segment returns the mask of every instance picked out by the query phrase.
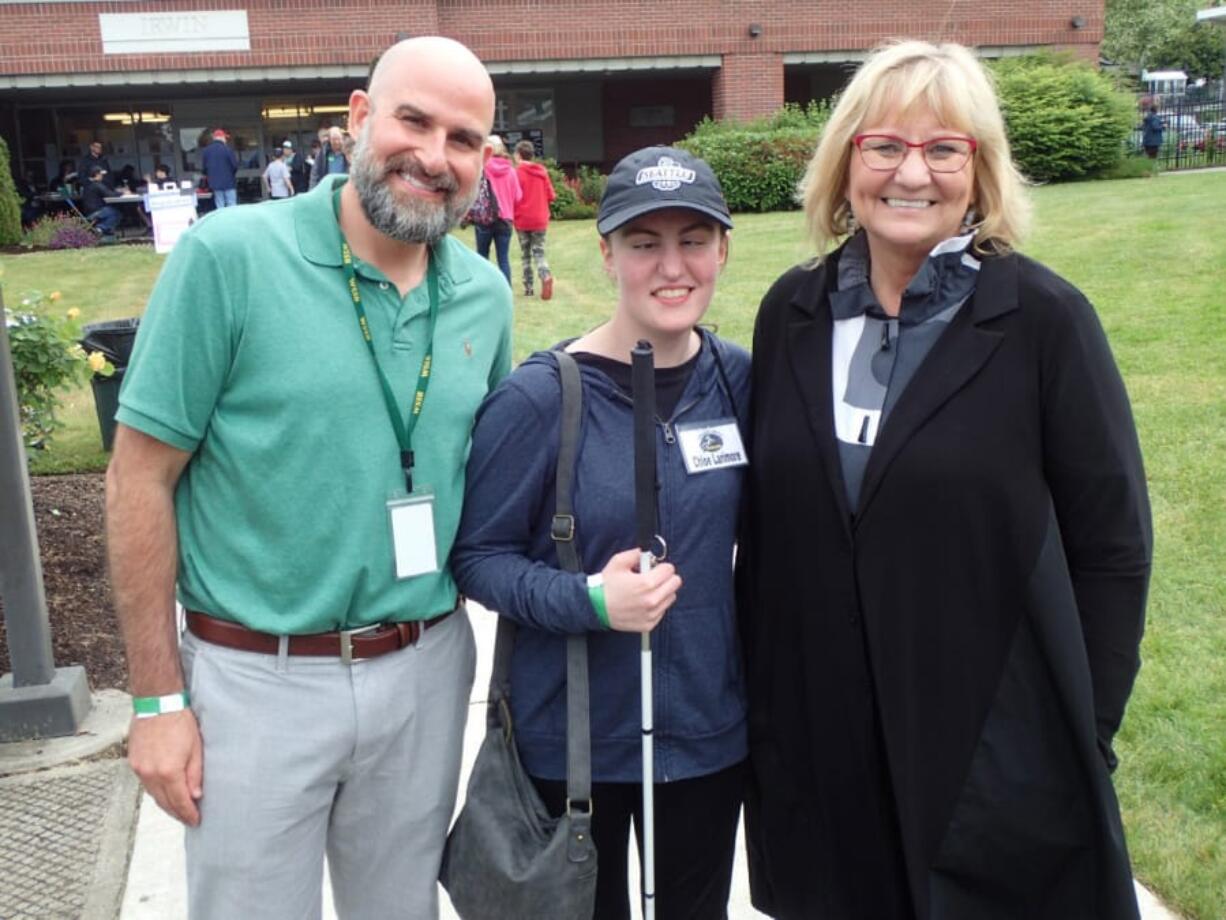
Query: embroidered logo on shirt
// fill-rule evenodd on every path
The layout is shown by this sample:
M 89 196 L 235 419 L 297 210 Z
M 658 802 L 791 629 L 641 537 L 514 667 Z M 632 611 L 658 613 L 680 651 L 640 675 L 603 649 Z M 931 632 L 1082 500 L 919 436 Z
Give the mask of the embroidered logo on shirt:
M 683 184 L 691 184 L 695 181 L 696 173 L 693 169 L 686 168 L 677 163 L 673 158 L 661 155 L 655 167 L 645 167 L 637 172 L 635 182 L 637 186 L 649 183 L 658 191 L 675 191 Z

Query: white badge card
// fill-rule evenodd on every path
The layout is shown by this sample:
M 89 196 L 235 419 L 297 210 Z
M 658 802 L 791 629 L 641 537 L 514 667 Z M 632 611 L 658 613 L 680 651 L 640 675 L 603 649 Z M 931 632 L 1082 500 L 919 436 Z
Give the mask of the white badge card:
M 736 418 L 728 417 L 701 423 L 689 423 L 677 426 L 676 430 L 687 472 L 691 475 L 723 468 L 749 465 Z
M 439 571 L 435 535 L 434 510 L 434 495 L 428 492 L 415 492 L 410 495 L 391 499 L 387 502 L 395 561 L 395 573 L 398 580 Z

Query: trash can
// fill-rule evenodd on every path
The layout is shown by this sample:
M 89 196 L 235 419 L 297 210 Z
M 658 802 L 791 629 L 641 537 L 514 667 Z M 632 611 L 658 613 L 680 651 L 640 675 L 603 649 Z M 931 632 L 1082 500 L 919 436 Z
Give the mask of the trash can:
M 115 414 L 118 408 L 119 392 L 130 358 L 140 318 L 131 318 L 90 324 L 84 327 L 81 345 L 88 352 L 100 351 L 115 368 L 114 374 L 108 378 L 94 373 L 91 382 L 103 448 L 109 452 L 112 448 L 115 430 Z

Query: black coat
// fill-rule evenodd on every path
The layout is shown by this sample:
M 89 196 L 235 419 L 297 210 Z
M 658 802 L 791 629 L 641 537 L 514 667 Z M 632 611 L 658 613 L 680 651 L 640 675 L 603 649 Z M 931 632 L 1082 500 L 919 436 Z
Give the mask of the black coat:
M 832 418 L 831 321 L 827 297 L 838 253 L 816 270 L 792 269 L 777 282 L 762 302 L 754 337 L 752 459 L 737 589 L 748 662 L 752 786 L 746 807 L 753 903 L 772 915 L 810 920 L 1080 920 L 1137 918 L 1128 857 L 1111 779 L 1112 743 L 1137 671 L 1152 544 L 1146 485 L 1129 403 L 1100 325 L 1085 297 L 1050 271 L 1019 255 L 985 259 L 975 294 L 932 348 L 876 439 L 854 515 L 847 506 Z

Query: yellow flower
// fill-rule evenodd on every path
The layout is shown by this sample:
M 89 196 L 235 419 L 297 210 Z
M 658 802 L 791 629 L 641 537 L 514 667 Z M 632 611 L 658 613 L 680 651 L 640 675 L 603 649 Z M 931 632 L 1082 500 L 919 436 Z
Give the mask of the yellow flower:
M 102 372 L 106 366 L 108 360 L 101 352 L 95 351 L 88 354 L 87 362 L 91 370 L 97 373 Z
M 71 307 L 66 313 L 67 318 L 71 320 L 75 320 L 80 317 L 81 313 L 80 309 L 75 307 Z
M 60 291 L 54 291 L 49 294 L 49 300 L 53 302 L 58 301 L 62 296 Z

